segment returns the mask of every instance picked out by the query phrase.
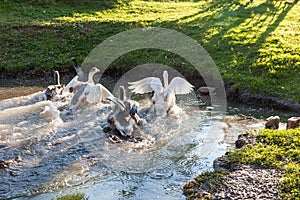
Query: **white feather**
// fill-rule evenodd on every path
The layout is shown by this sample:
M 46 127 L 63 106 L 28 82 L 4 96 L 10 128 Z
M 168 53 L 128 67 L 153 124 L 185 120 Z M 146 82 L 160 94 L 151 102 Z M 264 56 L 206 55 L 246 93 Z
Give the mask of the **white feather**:
M 57 76 L 57 85 L 61 85 L 60 82 L 60 75 L 58 71 L 55 71 L 55 73 Z
M 113 97 L 113 96 L 109 90 L 102 85 L 103 84 L 98 83 L 98 84 L 95 85 L 98 86 L 99 86 L 100 98 L 101 101 L 106 101 L 108 97 Z
M 163 86 L 161 81 L 159 78 L 155 77 L 151 77 L 145 78 L 139 81 L 133 82 L 129 82 L 130 86 L 129 89 L 132 89 L 132 92 L 140 94 L 142 94 L 154 91 L 154 94 L 152 98 L 153 106 L 155 111 L 157 115 L 166 115 L 168 110 L 174 106 L 176 106 L 176 94 L 185 94 L 189 93 L 193 90 L 193 86 L 189 82 L 182 78 L 178 77 L 174 77 L 169 84 L 168 79 L 168 72 L 164 70 L 163 74 L 163 78 L 164 86 Z
M 79 81 L 78 80 L 79 76 L 78 75 L 76 76 L 67 84 L 62 92 L 62 95 L 66 95 L 71 92 L 69 92 L 71 87 L 72 89 L 73 87 L 73 89 L 80 85 L 85 84 L 85 82 Z
M 174 77 L 171 81 L 167 88 L 166 87 L 165 91 L 170 91 L 170 90 L 174 92 L 176 94 L 186 94 L 190 93 L 193 89 L 194 86 L 189 83 L 189 82 L 184 79 L 180 77 Z
M 148 77 L 139 81 L 133 82 L 129 82 L 128 84 L 132 85 L 128 87 L 130 89 L 134 91 L 131 91 L 138 94 L 142 94 L 152 92 L 152 91 L 161 92 L 163 88 L 162 84 L 160 79 L 156 77 Z
M 126 107 L 124 103 L 120 100 L 118 98 L 112 97 L 108 97 L 107 99 L 114 103 L 116 107 L 120 110 L 124 111 Z
M 84 82 L 77 80 L 80 78 L 78 75 L 73 78 L 67 85 L 64 90 L 63 93 L 65 95 L 69 93 L 70 95 L 70 88 L 74 88 L 73 89 L 71 100 L 71 105 L 73 109 L 90 104 L 96 103 L 107 99 L 107 97 L 113 97 L 113 96 L 104 86 L 99 83 L 95 84 L 93 80 L 93 76 L 100 71 L 98 68 L 94 67 L 90 70 L 88 77 L 88 81 Z

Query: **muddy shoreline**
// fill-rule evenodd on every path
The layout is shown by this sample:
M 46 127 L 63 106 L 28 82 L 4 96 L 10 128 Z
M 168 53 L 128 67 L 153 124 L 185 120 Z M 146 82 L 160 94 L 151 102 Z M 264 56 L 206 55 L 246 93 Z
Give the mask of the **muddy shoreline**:
M 255 105 L 264 106 L 276 109 L 284 110 L 288 111 L 299 112 L 300 110 L 300 103 L 295 102 L 290 99 L 288 99 L 288 100 L 277 97 L 270 96 L 258 94 L 251 94 L 249 91 L 236 88 L 234 88 L 234 85 L 230 83 L 226 83 L 225 86 L 227 98 L 228 100 L 247 104 L 251 105 Z
M 225 83 L 225 87 L 227 99 L 228 101 L 246 104 L 249 105 L 267 107 L 284 111 L 300 112 L 300 103 L 292 101 L 293 100 L 289 99 L 288 100 L 277 97 L 270 96 L 258 94 L 253 94 L 246 90 L 235 88 L 233 83 Z M 55 83 L 54 71 L 40 71 L 30 70 L 28 71 L 15 73 L 11 72 L 2 72 L 0 76 L 0 90 L 3 88 L 28 87 L 46 88 L 47 86 Z M 61 77 L 61 83 L 68 83 L 76 74 L 74 70 L 68 69 L 60 71 Z M 113 85 L 117 82 L 118 78 L 113 76 L 105 75 L 101 79 L 101 83 L 107 87 Z M 205 82 L 196 77 L 191 76 L 186 78 L 195 86 L 195 92 L 200 86 L 205 86 Z M 13 97 L 13 94 L 4 98 L 0 91 L 0 100 L 1 99 L 9 98 Z

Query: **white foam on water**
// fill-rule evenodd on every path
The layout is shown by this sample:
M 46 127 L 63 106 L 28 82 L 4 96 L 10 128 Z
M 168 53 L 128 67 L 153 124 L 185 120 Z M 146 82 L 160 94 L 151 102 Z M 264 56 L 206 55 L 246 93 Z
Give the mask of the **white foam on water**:
M 105 191 L 103 190 L 124 187 L 140 188 L 133 191 L 139 196 L 147 198 L 152 195 L 147 190 L 155 190 L 160 194 L 174 197 L 173 193 L 180 196 L 180 184 L 192 178 L 201 171 L 211 169 L 213 159 L 223 154 L 228 146 L 228 142 L 224 138 L 230 128 L 236 126 L 230 126 L 224 121 L 224 117 L 213 111 L 204 111 L 195 106 L 179 106 L 174 114 L 164 117 L 156 117 L 150 114 L 140 114 L 149 122 L 137 129 L 134 135 L 141 137 L 141 141 L 124 140 L 119 143 L 112 143 L 109 139 L 111 132 L 105 133 L 104 129 L 107 125 L 107 118 L 112 109 L 110 104 L 100 103 L 71 112 L 67 110 L 60 111 L 65 102 L 40 101 L 27 105 L 16 104 L 13 108 L 13 102 L 21 103 L 28 100 L 29 96 L 14 98 L 11 103 L 7 99 L 5 104 L 1 101 L 2 109 L 0 113 L 0 160 L 14 160 L 17 155 L 23 159 L 7 169 L 8 173 L 2 173 L 0 178 L 9 185 L 0 197 L 8 198 L 20 196 L 30 196 L 43 193 L 48 194 L 52 197 L 50 192 L 77 188 L 85 191 L 92 196 Z M 115 199 L 123 195 L 117 192 L 108 194 L 108 198 Z M 148 102 L 139 104 L 141 111 L 148 106 Z M 160 188 L 161 184 L 166 186 Z M 235 123 L 233 119 L 230 123 Z
M 0 103 L 0 111 L 6 109 L 10 108 L 17 107 L 34 104 L 35 103 L 42 101 L 46 99 L 46 97 L 44 94 L 44 92 L 36 92 L 38 93 L 31 94 L 24 96 L 7 99 L 1 100 Z

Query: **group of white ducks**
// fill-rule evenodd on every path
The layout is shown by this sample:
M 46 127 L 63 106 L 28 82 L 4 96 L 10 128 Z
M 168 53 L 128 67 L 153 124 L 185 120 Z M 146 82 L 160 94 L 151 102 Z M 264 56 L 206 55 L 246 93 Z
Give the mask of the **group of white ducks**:
M 138 110 L 139 105 L 138 102 L 126 98 L 125 89 L 122 85 L 119 89 L 120 91 L 118 99 L 106 88 L 102 84 L 94 82 L 93 78 L 95 74 L 100 72 L 99 68 L 94 67 L 90 70 L 87 81 L 80 81 L 84 75 L 80 67 L 76 63 L 75 68 L 78 74 L 65 86 L 60 83 L 59 74 L 56 70 L 57 78 L 57 84 L 49 86 L 48 87 L 45 92 L 47 100 L 68 102 L 68 108 L 73 111 L 77 110 L 90 105 L 103 102 L 107 102 L 109 101 L 113 103 L 113 107 L 112 111 L 108 116 L 107 121 L 111 127 L 119 132 L 123 136 L 130 136 L 132 133 L 135 127 L 146 124 L 146 120 L 139 117 Z M 163 70 L 163 84 L 160 78 L 156 77 L 148 77 L 138 81 L 127 83 L 131 86 L 127 87 L 135 94 L 154 93 L 151 101 L 150 112 L 154 113 L 157 116 L 166 116 L 178 108 L 176 105 L 176 94 L 186 94 L 193 91 L 193 85 L 181 77 L 174 77 L 169 84 L 168 77 L 168 72 Z

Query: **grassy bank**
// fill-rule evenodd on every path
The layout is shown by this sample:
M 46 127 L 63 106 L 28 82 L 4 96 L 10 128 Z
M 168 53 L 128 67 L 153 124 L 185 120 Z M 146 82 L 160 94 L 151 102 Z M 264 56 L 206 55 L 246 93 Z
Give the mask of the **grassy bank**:
M 252 164 L 259 165 L 267 167 L 273 167 L 281 169 L 285 174 L 284 179 L 281 184 L 281 188 L 282 194 L 283 199 L 296 199 L 300 198 L 300 129 L 278 130 L 269 130 L 265 129 L 258 132 L 258 140 L 259 142 L 255 145 L 251 145 L 247 147 L 229 154 L 229 158 L 232 162 L 236 162 L 246 164 Z
M 280 195 L 282 199 L 299 199 L 300 197 L 300 129 L 278 130 L 266 130 L 260 130 L 257 134 L 257 143 L 247 145 L 242 148 L 229 153 L 227 156 L 230 163 L 247 164 L 258 166 L 265 168 L 276 168 L 284 173 L 283 179 L 280 184 Z M 222 187 L 222 178 L 229 172 L 225 171 L 218 171 L 214 172 L 207 172 L 202 174 L 195 178 L 195 181 L 200 185 L 209 184 L 211 188 L 226 187 L 226 185 Z M 190 192 L 189 200 L 202 194 Z M 190 187 L 187 183 L 185 190 L 189 189 Z
M 115 34 L 130 29 L 140 27 L 161 27 L 173 29 L 189 36 L 194 39 L 206 49 L 215 62 L 225 81 L 234 83 L 237 87 L 249 90 L 253 93 L 263 94 L 300 101 L 300 87 L 296 87 L 300 82 L 300 4 L 293 1 L 282 1 L 255 0 L 251 3 L 245 0 L 228 1 L 224 0 L 212 1 L 145 1 L 137 0 L 117 1 L 85 1 L 49 0 L 13 1 L 8 0 L 0 2 L 0 71 L 5 72 L 15 70 L 21 71 L 30 69 L 41 70 L 46 70 L 54 69 L 62 71 L 71 68 L 70 57 L 76 56 L 81 62 L 89 52 L 102 41 Z M 122 73 L 133 66 L 150 62 L 157 62 L 177 68 L 182 68 L 182 58 L 176 55 L 157 50 L 140 50 L 124 55 L 111 65 Z M 192 65 L 184 65 L 185 70 L 192 70 Z

